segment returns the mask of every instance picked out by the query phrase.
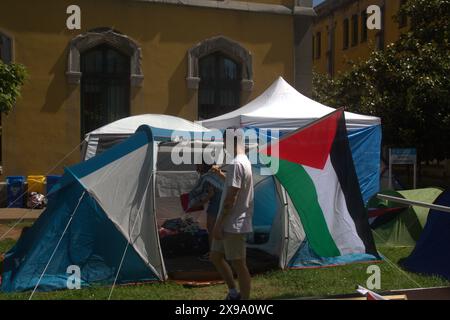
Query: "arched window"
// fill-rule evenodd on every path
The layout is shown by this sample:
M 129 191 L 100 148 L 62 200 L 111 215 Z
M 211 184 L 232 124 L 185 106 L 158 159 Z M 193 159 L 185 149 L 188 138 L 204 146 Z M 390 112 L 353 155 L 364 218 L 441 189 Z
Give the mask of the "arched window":
M 103 44 L 81 53 L 80 58 L 81 84 L 81 132 L 82 138 L 87 133 L 106 124 L 130 115 L 130 57 L 107 44 Z
M 12 41 L 10 37 L 0 32 L 0 60 L 1 60 L 5 63 L 11 63 L 12 61 Z
M 251 52 L 237 42 L 222 36 L 217 36 L 203 40 L 188 50 L 187 83 L 188 88 L 197 91 L 198 103 L 198 119 L 205 119 L 220 115 L 233 110 L 239 107 L 241 103 L 241 92 L 250 92 L 253 88 L 253 78 L 252 57 Z
M 132 87 L 141 87 L 144 77 L 141 66 L 141 50 L 137 42 L 125 35 L 111 28 L 97 28 L 77 36 L 71 40 L 69 47 L 66 76 L 69 84 L 74 85 L 79 85 L 82 74 L 80 67 L 80 54 L 99 45 L 105 44 L 118 49 L 130 57 L 130 78 Z
M 235 61 L 221 52 L 215 52 L 204 57 L 199 60 L 199 69 L 200 79 L 198 97 L 198 115 L 200 119 L 208 119 L 237 109 L 240 105 L 241 83 L 241 64 Z

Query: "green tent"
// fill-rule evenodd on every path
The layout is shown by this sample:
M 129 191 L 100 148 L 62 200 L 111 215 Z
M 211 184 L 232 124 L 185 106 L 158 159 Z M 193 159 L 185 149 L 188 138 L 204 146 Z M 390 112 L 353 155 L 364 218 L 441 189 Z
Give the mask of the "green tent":
M 371 222 L 373 234 L 377 245 L 386 246 L 415 246 L 425 225 L 429 211 L 429 209 L 421 207 L 413 206 L 409 207 L 405 206 L 405 209 L 397 213 L 387 213 L 383 216 L 378 218 Z M 433 203 L 444 190 L 437 188 L 426 188 L 422 189 L 408 190 L 399 191 L 387 190 L 380 192 L 381 194 L 393 196 L 401 198 L 429 203 Z M 392 208 L 404 206 L 400 204 L 385 200 L 380 200 L 375 196 L 368 202 L 368 208 Z

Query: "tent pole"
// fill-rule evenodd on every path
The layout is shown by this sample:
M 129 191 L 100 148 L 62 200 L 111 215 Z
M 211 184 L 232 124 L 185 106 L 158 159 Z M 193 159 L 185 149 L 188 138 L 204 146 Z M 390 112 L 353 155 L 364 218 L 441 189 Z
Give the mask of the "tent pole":
M 431 204 L 423 202 L 411 200 L 409 200 L 402 198 L 391 196 L 381 194 L 377 194 L 377 198 L 384 200 L 392 201 L 393 202 L 403 204 L 422 207 L 432 209 L 439 211 L 450 213 L 450 207 L 448 207 L 440 205 Z

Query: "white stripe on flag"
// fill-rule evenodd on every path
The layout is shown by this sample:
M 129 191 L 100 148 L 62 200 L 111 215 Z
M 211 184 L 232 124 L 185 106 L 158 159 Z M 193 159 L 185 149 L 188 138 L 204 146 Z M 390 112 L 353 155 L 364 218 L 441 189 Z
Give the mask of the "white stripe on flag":
M 366 252 L 365 247 L 356 230 L 355 224 L 349 213 L 346 203 L 345 198 L 333 166 L 329 155 L 326 164 L 323 170 L 312 168 L 304 165 L 304 168 L 311 178 L 315 186 L 316 192 L 318 196 L 318 201 L 323 213 L 330 233 L 337 247 L 342 255 L 351 254 L 358 254 Z

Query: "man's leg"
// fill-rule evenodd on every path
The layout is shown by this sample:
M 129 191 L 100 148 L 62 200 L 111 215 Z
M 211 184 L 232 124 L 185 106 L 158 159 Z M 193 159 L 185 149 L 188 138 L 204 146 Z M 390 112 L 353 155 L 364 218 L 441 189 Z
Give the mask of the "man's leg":
M 239 286 L 241 297 L 244 300 L 248 300 L 250 296 L 251 282 L 251 276 L 248 270 L 246 263 L 246 259 L 244 258 L 245 259 L 233 260 L 232 261 L 233 269 L 234 269 L 238 277 Z
M 210 254 L 210 259 L 220 274 L 230 290 L 236 288 L 236 286 L 231 268 L 227 262 L 226 261 L 223 253 L 215 251 L 211 251 Z
M 216 216 L 210 215 L 212 214 L 207 214 L 207 228 L 208 234 L 209 246 L 211 249 L 213 239 L 212 235 L 213 231 L 216 221 Z

